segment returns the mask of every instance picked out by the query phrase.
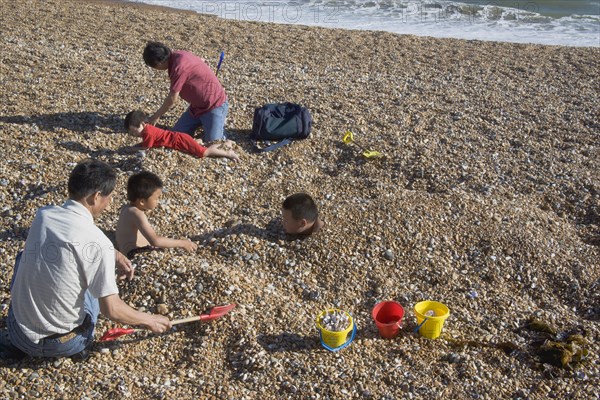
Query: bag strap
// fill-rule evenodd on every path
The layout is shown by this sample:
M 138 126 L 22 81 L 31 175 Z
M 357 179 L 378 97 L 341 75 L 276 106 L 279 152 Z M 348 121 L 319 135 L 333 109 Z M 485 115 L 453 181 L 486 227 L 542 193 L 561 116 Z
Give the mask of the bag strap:
M 256 141 L 253 141 L 253 143 L 255 150 L 261 153 L 265 152 L 269 152 L 285 146 L 291 143 L 292 141 L 289 137 L 278 142 L 263 148 L 261 148 L 258 146 Z

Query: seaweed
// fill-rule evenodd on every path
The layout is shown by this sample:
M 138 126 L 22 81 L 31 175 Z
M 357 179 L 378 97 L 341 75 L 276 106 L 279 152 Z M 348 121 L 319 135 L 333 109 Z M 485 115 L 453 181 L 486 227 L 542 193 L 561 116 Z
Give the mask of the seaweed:
M 549 324 L 541 320 L 531 317 L 526 327 L 533 331 L 549 333 L 553 335 L 557 335 L 557 329 Z
M 566 342 L 560 342 L 548 340 L 541 346 L 536 351 L 541 361 L 555 366 L 567 369 L 572 369 L 572 364 L 581 362 L 586 359 L 589 354 L 589 350 L 581 345 L 581 341 L 584 338 L 580 335 L 573 335 L 575 336 L 579 336 L 579 338 L 568 337 Z

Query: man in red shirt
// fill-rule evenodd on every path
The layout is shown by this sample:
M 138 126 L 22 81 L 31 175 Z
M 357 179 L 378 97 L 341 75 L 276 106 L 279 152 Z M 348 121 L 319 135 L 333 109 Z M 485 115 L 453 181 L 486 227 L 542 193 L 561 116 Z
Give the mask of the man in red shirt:
M 196 129 L 201 125 L 204 130 L 204 142 L 210 142 L 224 138 L 224 125 L 228 110 L 227 96 L 219 80 L 204 60 L 189 52 L 181 50 L 172 51 L 164 44 L 157 42 L 149 42 L 144 50 L 143 57 L 146 64 L 151 67 L 158 70 L 167 70 L 171 81 L 170 92 L 159 109 L 149 118 L 148 122 L 153 125 L 181 98 L 188 102 L 190 106 L 182 115 L 174 127 L 174 131 L 186 133 L 193 136 Z
M 205 157 L 223 157 L 231 159 L 235 161 L 239 161 L 239 157 L 231 148 L 233 142 L 227 141 L 210 145 L 208 148 L 201 145 L 189 135 L 183 133 L 166 130 L 156 127 L 150 124 L 145 123 L 146 116 L 143 111 L 137 110 L 129 113 L 126 117 L 124 123 L 125 127 L 132 136 L 141 137 L 143 141 L 128 150 L 144 149 L 158 147 L 166 147 L 181 151 L 195 156 L 200 158 Z

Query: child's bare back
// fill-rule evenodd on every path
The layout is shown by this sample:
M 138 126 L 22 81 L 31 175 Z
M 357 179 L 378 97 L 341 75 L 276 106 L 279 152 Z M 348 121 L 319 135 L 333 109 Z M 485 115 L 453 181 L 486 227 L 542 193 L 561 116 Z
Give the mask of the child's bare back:
M 130 204 L 126 204 L 121 207 L 116 230 L 116 239 L 117 247 L 123 254 L 127 254 L 137 248 L 145 247 L 151 245 L 140 231 L 139 227 L 144 224 L 149 224 L 146 216 L 144 212 L 140 210 L 135 206 Z

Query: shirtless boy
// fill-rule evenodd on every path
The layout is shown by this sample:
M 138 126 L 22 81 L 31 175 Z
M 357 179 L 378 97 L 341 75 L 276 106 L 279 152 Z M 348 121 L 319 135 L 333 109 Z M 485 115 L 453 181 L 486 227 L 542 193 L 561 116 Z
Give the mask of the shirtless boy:
M 118 249 L 130 258 L 139 252 L 152 250 L 160 248 L 182 248 L 189 252 L 197 250 L 197 245 L 188 239 L 173 239 L 159 236 L 150 224 L 145 212 L 155 209 L 162 194 L 163 183 L 157 175 L 147 170 L 130 176 L 127 186 L 127 197 L 130 202 L 121 208 L 116 231 L 116 240 Z

